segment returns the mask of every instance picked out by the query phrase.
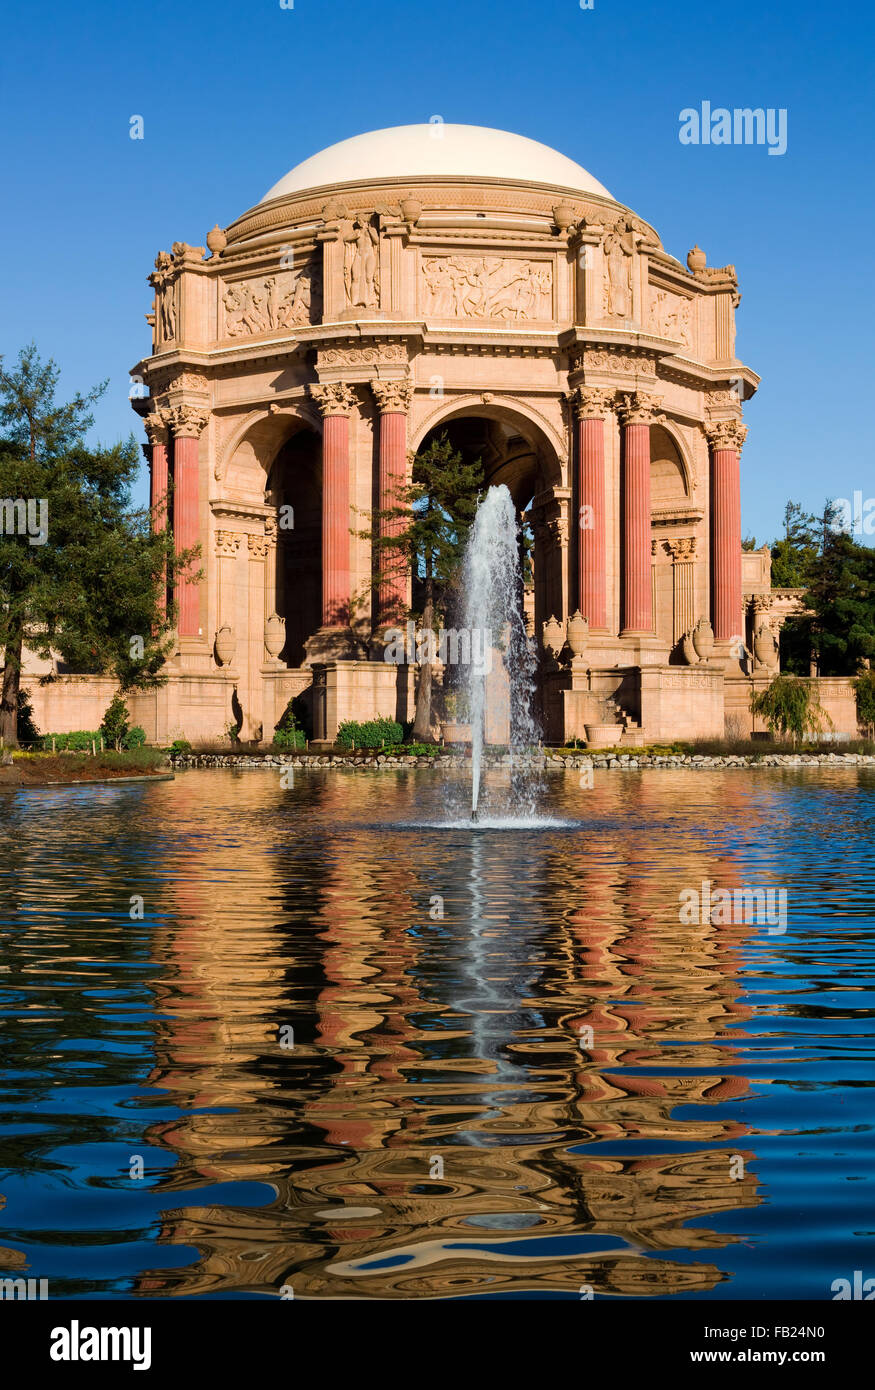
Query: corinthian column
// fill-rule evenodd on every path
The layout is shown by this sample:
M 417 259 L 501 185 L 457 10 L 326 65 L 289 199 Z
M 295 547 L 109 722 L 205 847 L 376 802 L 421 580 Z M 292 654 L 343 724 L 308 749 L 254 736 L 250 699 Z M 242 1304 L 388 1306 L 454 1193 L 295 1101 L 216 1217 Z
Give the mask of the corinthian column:
M 712 626 L 716 640 L 727 640 L 742 633 L 741 515 L 740 492 L 740 453 L 748 430 L 738 418 L 732 418 L 709 424 L 706 428 L 712 454 L 711 479 L 711 538 Z
M 170 408 L 167 413 L 174 438 L 174 454 L 173 477 L 174 482 L 173 509 L 174 542 L 177 553 L 194 547 L 199 541 L 199 437 L 208 420 L 208 413 L 190 405 L 183 404 Z M 180 636 L 197 636 L 199 632 L 199 610 L 197 582 L 190 578 L 182 578 L 178 584 L 178 631 Z
M 402 505 L 402 491 L 406 482 L 407 464 L 407 417 L 413 393 L 413 383 L 408 379 L 388 381 L 373 380 L 371 384 L 380 412 L 379 455 L 379 530 L 382 539 L 398 535 L 404 528 L 403 517 L 385 517 L 386 510 Z M 409 570 L 403 556 L 385 548 L 380 555 L 380 570 L 385 576 L 379 587 L 377 620 L 379 626 L 397 624 L 409 604 Z
M 324 627 L 344 627 L 349 623 L 351 594 L 349 442 L 349 417 L 355 403 L 355 392 L 343 381 L 310 386 L 310 392 L 324 418 L 322 455 L 323 469 L 322 531 L 322 623 Z
M 604 389 L 580 386 L 572 397 L 578 421 L 578 582 L 577 608 L 588 621 L 590 631 L 607 631 L 606 587 L 606 546 L 604 448 L 604 425 L 610 413 L 613 393 Z
M 657 403 L 654 397 L 637 392 L 624 395 L 619 414 L 623 430 L 623 587 L 621 635 L 653 633 L 651 564 L 650 427 L 658 418 Z
M 150 444 L 150 505 L 152 513 L 152 526 L 155 531 L 164 530 L 167 526 L 169 479 L 169 410 L 161 409 L 144 416 L 144 424 Z

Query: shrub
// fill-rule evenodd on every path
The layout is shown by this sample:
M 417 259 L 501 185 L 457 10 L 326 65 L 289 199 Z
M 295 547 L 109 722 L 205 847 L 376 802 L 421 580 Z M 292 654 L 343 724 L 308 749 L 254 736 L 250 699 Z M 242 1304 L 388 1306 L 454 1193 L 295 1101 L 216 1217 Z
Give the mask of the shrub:
M 293 728 L 282 729 L 278 726 L 275 730 L 273 740 L 274 747 L 286 749 L 305 749 L 307 740 L 303 730 Z
M 177 755 L 186 755 L 191 752 L 192 746 L 190 742 L 182 737 L 173 741 L 166 751 L 170 756 Z
M 855 693 L 858 720 L 871 737 L 875 728 L 875 672 L 871 669 L 864 669 L 852 683 Z
M 146 742 L 146 734 L 144 729 L 140 726 L 134 726 L 129 729 L 122 742 L 122 747 L 126 750 L 133 750 L 144 746 Z
M 129 726 L 130 713 L 121 694 L 117 692 L 114 696 L 104 715 L 100 729 L 100 733 L 108 746 L 112 746 L 119 752 L 124 745 L 124 741 L 129 732 Z
M 354 721 L 345 721 L 339 727 L 336 739 L 336 744 L 342 748 L 379 748 L 385 745 L 393 745 L 401 743 L 404 735 L 402 727 L 396 720 L 385 717 L 362 722 Z
M 56 751 L 91 752 L 93 742 L 98 750 L 100 746 L 101 730 L 81 730 L 60 734 L 47 734 L 43 736 L 42 743 L 44 750 L 51 751 L 54 739 Z
M 766 721 L 771 732 L 779 731 L 782 736 L 791 735 L 794 744 L 807 733 L 820 733 L 825 722 L 832 726 L 832 721 L 820 705 L 814 684 L 807 680 L 787 673 L 776 677 L 763 692 L 751 695 L 750 708 L 752 713 L 761 715 Z
M 35 724 L 32 706 L 29 692 L 20 687 L 18 692 L 17 719 L 17 737 L 20 744 L 39 742 L 40 736 L 39 731 Z

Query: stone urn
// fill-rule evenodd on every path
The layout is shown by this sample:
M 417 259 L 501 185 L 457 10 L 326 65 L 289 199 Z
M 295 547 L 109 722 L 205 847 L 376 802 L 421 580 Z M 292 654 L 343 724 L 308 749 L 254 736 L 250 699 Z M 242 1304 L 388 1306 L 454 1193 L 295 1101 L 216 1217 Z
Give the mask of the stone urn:
M 542 626 L 542 639 L 543 645 L 554 657 L 558 657 L 563 645 L 565 636 L 562 624 L 552 615 Z
M 707 260 L 706 254 L 697 244 L 688 252 L 687 259 L 687 263 L 689 270 L 695 274 L 700 273 L 706 268 Z
M 556 226 L 560 232 L 565 232 L 575 219 L 575 209 L 569 204 L 565 203 L 561 203 L 553 207 L 553 218 Z
M 264 633 L 264 644 L 270 658 L 276 661 L 285 644 L 285 620 L 274 611 L 266 621 Z
M 681 641 L 681 652 L 684 663 L 690 666 L 697 664 L 697 655 L 693 643 L 692 632 L 686 632 Z
M 775 665 L 777 654 L 777 645 L 773 634 L 767 625 L 763 625 L 757 630 L 754 640 L 754 654 L 758 662 L 767 667 L 771 667 Z
M 216 631 L 214 642 L 214 647 L 216 659 L 220 667 L 229 667 L 233 662 L 236 650 L 236 640 L 232 629 L 229 625 L 225 624 Z
M 406 223 L 410 226 L 415 225 L 419 219 L 422 213 L 422 204 L 416 199 L 412 197 L 405 197 L 400 204 L 401 215 Z
M 206 240 L 207 246 L 213 255 L 219 254 L 227 247 L 227 236 L 223 229 L 216 224 L 212 230 L 208 233 Z
M 577 610 L 567 621 L 567 640 L 573 659 L 581 658 L 585 653 L 588 637 L 588 620 Z
M 692 640 L 695 651 L 700 661 L 707 662 L 713 654 L 714 648 L 714 633 L 708 618 L 700 618 L 692 632 Z
M 593 748 L 613 747 L 619 744 L 622 734 L 622 727 L 617 724 L 584 724 L 587 746 Z

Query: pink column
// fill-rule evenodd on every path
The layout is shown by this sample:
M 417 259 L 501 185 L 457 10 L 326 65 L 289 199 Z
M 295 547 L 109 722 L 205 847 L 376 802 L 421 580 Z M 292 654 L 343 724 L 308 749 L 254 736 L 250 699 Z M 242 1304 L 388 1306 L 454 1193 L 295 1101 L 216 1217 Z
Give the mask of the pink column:
M 170 409 L 170 421 L 174 436 L 173 469 L 173 524 L 176 553 L 192 548 L 199 542 L 199 436 L 208 419 L 205 413 L 192 406 L 182 405 Z M 199 633 L 199 602 L 197 581 L 182 576 L 177 583 L 178 629 L 179 637 L 196 637 Z M 190 568 L 197 570 L 198 566 L 196 561 Z
M 711 424 L 707 430 L 712 450 L 711 493 L 711 564 L 712 626 L 716 640 L 727 640 L 742 634 L 741 513 L 740 488 L 740 453 L 747 431 L 740 421 L 735 418 Z
M 169 475 L 168 426 L 166 411 L 156 411 L 145 417 L 144 423 L 150 442 L 150 504 L 152 512 L 152 526 L 155 531 L 164 530 L 167 526 Z
M 655 406 L 652 398 L 636 393 L 625 396 L 621 416 L 623 427 L 623 596 L 621 634 L 651 633 L 653 629 L 651 573 L 650 426 L 653 421 Z
M 604 449 L 604 424 L 610 410 L 612 392 L 583 386 L 576 391 L 575 402 L 578 418 L 579 451 L 578 468 L 578 610 L 588 621 L 590 630 L 603 631 L 607 626 L 606 587 L 606 547 Z
M 322 528 L 322 623 L 324 627 L 343 627 L 349 624 L 351 591 L 350 537 L 349 416 L 355 400 L 353 391 L 341 381 L 309 388 L 324 418 L 322 455 L 323 475 Z
M 407 480 L 407 415 L 412 397 L 412 384 L 406 380 L 394 381 L 372 381 L 371 385 L 380 410 L 379 461 L 379 507 L 381 511 L 403 504 L 402 492 Z M 393 625 L 401 620 L 409 603 L 409 576 L 401 554 L 385 550 L 381 556 L 381 568 L 388 574 L 379 587 L 378 602 L 378 625 Z M 380 532 L 383 537 L 397 535 L 404 527 L 403 519 L 380 517 Z

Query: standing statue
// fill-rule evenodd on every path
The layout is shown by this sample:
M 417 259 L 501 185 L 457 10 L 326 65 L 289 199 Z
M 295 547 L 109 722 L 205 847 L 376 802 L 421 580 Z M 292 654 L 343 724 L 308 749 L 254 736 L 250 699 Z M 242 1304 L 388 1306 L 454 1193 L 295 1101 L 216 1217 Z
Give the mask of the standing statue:
M 605 308 L 609 315 L 628 319 L 632 315 L 631 261 L 633 251 L 632 236 L 619 219 L 604 238 L 603 249 L 607 270 L 605 285 Z
M 372 222 L 358 216 L 345 220 L 342 236 L 345 243 L 344 268 L 344 282 L 348 301 L 351 307 L 376 307 L 379 302 L 380 285 L 379 264 L 379 235 Z

